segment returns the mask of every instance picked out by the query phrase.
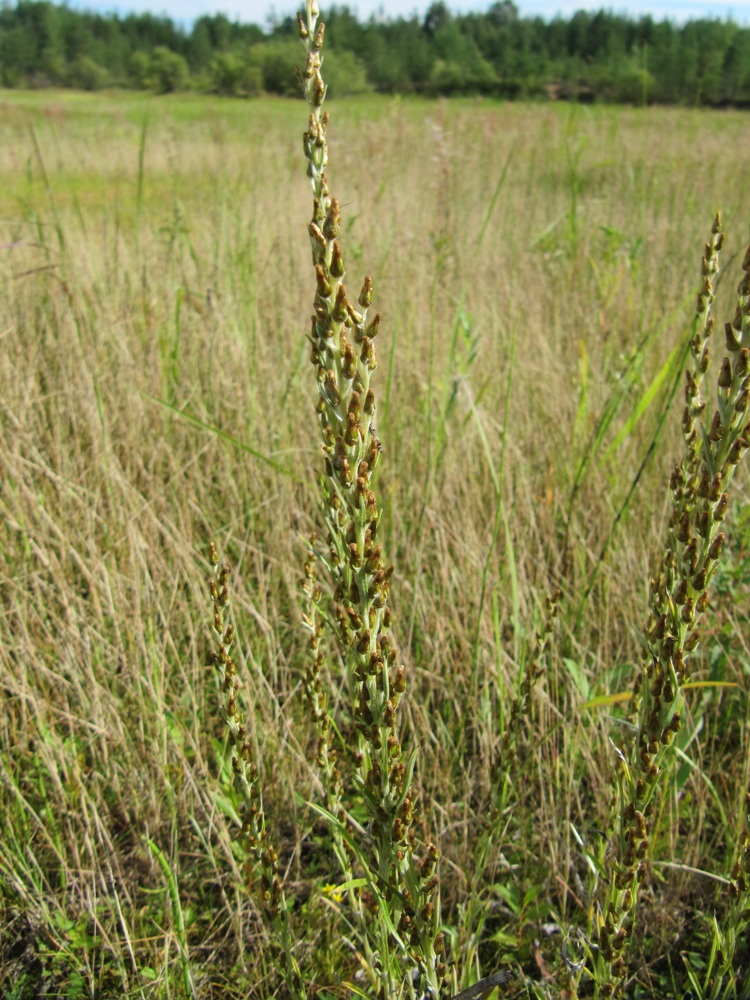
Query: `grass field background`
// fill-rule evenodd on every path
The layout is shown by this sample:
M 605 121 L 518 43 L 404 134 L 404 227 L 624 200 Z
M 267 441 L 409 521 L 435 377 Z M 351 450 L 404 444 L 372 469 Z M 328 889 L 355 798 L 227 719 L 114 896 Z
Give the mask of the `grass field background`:
M 201 997 L 284 996 L 230 834 L 237 817 L 209 653 L 208 542 L 213 537 L 230 564 L 244 695 L 254 719 L 268 817 L 280 845 L 303 959 L 326 996 L 343 996 L 357 966 L 333 895 L 330 854 L 312 811 L 314 738 L 300 689 L 306 656 L 297 592 L 306 536 L 317 523 L 315 389 L 306 339 L 314 286 L 306 227 L 311 212 L 301 139 L 307 113 L 302 102 L 42 93 L 0 94 L 0 434 L 0 990 L 4 997 L 181 997 L 178 895 L 192 974 Z M 561 940 L 583 920 L 585 861 L 572 827 L 591 839 L 605 821 L 623 705 L 589 705 L 595 697 L 629 690 L 639 658 L 650 567 L 661 550 L 669 474 L 680 447 L 681 361 L 692 318 L 702 248 L 718 208 L 728 235 L 715 315 L 729 320 L 750 218 L 750 131 L 743 113 L 369 98 L 331 103 L 329 184 L 342 202 L 344 251 L 354 287 L 370 272 L 383 319 L 378 342 L 379 433 L 386 450 L 377 476 L 387 551 L 396 566 L 391 605 L 409 682 L 403 743 L 418 746 L 423 830 L 441 846 L 444 918 L 450 930 L 467 887 L 492 757 L 549 591 L 562 593 L 553 648 L 524 731 L 528 752 L 487 893 L 493 908 L 480 954 L 486 972 L 507 961 L 533 981 L 539 996 L 565 997 Z M 730 540 L 693 677 L 738 685 L 693 690 L 678 741 L 681 751 L 655 826 L 652 874 L 639 908 L 630 996 L 683 996 L 683 950 L 701 958 L 713 913 L 722 911 L 721 885 L 735 854 L 748 771 L 748 481 L 742 473 L 730 499 Z M 172 870 L 170 883 L 144 837 L 157 844 Z M 334 681 L 332 702 L 347 697 Z

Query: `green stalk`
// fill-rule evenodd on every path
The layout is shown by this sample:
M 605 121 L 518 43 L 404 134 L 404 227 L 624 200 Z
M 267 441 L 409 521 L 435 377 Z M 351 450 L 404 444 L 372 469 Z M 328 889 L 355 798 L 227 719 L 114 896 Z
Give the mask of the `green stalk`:
M 183 977 L 183 982 L 186 996 L 196 1000 L 198 997 L 193 980 L 188 951 L 186 931 L 177 882 L 176 876 L 167 858 L 155 842 L 147 837 L 143 837 L 144 841 L 158 862 L 166 879 L 171 902 L 180 954 L 180 960 Z
M 728 978 L 736 992 L 736 980 L 733 973 L 733 965 L 736 951 L 741 935 L 746 932 L 750 923 L 750 792 L 746 792 L 743 801 L 743 822 L 737 859 L 730 873 L 729 895 L 730 905 L 725 924 L 720 933 L 721 952 L 720 957 L 721 966 L 711 994 L 711 1000 L 718 1000 L 722 984 Z M 750 996 L 750 979 L 746 973 L 740 996 L 744 1000 Z

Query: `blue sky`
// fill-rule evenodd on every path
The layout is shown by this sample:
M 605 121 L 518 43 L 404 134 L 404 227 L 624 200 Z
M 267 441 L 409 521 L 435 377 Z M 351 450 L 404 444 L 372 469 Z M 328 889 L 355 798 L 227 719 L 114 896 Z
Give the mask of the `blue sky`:
M 602 7 L 634 17 L 649 13 L 657 19 L 668 18 L 680 23 L 693 18 L 708 17 L 731 18 L 738 23 L 750 26 L 750 2 L 737 2 L 733 0 L 609 0 L 515 0 L 523 16 L 540 15 L 548 19 L 560 14 L 567 16 L 580 9 L 598 10 Z M 85 9 L 123 13 L 130 11 L 148 11 L 165 14 L 180 22 L 189 22 L 202 14 L 223 12 L 231 18 L 264 25 L 270 15 L 285 16 L 297 10 L 293 0 L 161 0 L 74 0 L 73 6 Z M 349 0 L 348 5 L 363 19 L 380 12 L 388 16 L 408 15 L 414 12 L 423 14 L 431 0 Z M 447 0 L 447 5 L 454 11 L 480 11 L 488 8 L 493 0 Z M 325 0 L 320 1 L 325 14 Z

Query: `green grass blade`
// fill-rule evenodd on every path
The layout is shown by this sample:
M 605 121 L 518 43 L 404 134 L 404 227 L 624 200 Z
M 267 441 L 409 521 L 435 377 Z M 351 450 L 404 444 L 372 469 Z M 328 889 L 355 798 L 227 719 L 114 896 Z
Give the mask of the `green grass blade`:
M 222 429 L 208 423 L 186 410 L 145 392 L 140 393 L 146 398 L 170 411 L 193 426 L 209 432 L 224 441 L 231 444 L 244 452 L 265 463 L 276 471 L 297 482 L 302 482 L 306 480 L 293 470 L 286 467 Z

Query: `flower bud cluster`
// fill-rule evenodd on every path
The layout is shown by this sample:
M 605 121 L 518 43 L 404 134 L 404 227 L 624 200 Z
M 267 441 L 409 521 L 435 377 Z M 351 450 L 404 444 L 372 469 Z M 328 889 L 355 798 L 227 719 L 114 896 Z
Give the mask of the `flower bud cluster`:
M 333 722 L 328 711 L 328 698 L 324 685 L 323 668 L 324 656 L 321 644 L 323 628 L 318 612 L 322 596 L 317 580 L 316 558 L 314 552 L 317 538 L 314 532 L 309 541 L 309 553 L 304 568 L 304 574 L 300 582 L 300 589 L 307 603 L 307 611 L 303 616 L 303 625 L 309 636 L 309 648 L 308 665 L 304 681 L 305 693 L 315 725 L 318 737 L 318 745 L 316 761 L 321 773 L 325 796 L 326 809 L 345 826 L 347 820 L 341 802 L 343 789 L 342 778 L 337 765 L 337 753 L 334 741 L 335 732 Z
M 519 777 L 525 764 L 534 752 L 534 741 L 530 738 L 533 731 L 533 707 L 534 689 L 545 673 L 548 665 L 547 653 L 559 615 L 560 592 L 544 598 L 546 605 L 524 660 L 519 689 L 504 720 L 504 728 L 490 766 L 490 785 L 485 808 L 480 810 L 481 821 L 476 825 L 476 839 L 471 852 L 471 864 L 466 872 L 468 886 L 467 901 L 460 933 L 466 933 L 476 941 L 474 927 L 483 925 L 489 911 L 483 888 L 486 884 L 490 870 L 497 862 L 498 846 L 507 836 L 508 817 L 513 815 L 512 797 L 518 794 L 520 786 Z M 476 947 L 473 941 L 468 948 Z
M 738 858 L 730 873 L 730 880 L 729 892 L 738 918 L 746 925 L 750 920 L 750 792 L 745 792 L 744 804 L 743 830 L 740 840 Z
M 316 285 L 309 339 L 318 388 L 317 411 L 324 455 L 323 512 L 327 527 L 326 563 L 333 583 L 332 617 L 340 646 L 345 654 L 351 692 L 354 736 L 346 747 L 370 813 L 374 863 L 380 886 L 390 887 L 386 901 L 401 939 L 413 946 L 410 955 L 423 974 L 425 986 L 437 997 L 437 953 L 438 913 L 437 876 L 421 877 L 414 858 L 416 813 L 412 783 L 414 756 L 406 756 L 397 733 L 397 709 L 406 686 L 404 669 L 390 635 L 391 616 L 388 600 L 393 567 L 385 563 L 379 536 L 380 513 L 372 482 L 383 449 L 376 431 L 376 397 L 370 381 L 378 363 L 374 346 L 381 315 L 368 316 L 373 297 L 373 282 L 367 275 L 356 298 L 349 295 L 341 244 L 341 212 L 338 200 L 330 195 L 326 175 L 328 114 L 321 111 L 326 89 L 321 74 L 324 26 L 317 23 L 317 3 L 307 0 L 306 12 L 298 17 L 299 34 L 308 55 L 302 77 L 310 114 L 303 142 L 313 193 L 313 213 L 308 227 Z M 320 721 L 323 702 L 318 695 L 313 714 Z M 310 568 L 306 568 L 307 587 L 314 587 Z M 313 647 L 320 641 L 313 625 Z M 309 683 L 315 686 L 315 666 Z
M 725 327 L 726 352 L 717 377 L 717 405 L 709 421 L 703 388 L 709 364 L 714 322 L 710 314 L 714 298 L 713 278 L 718 271 L 718 255 L 724 240 L 718 215 L 702 261 L 702 287 L 698 296 L 695 332 L 690 344 L 692 364 L 686 373 L 685 405 L 682 420 L 684 456 L 669 480 L 672 505 L 664 554 L 659 571 L 650 584 L 650 615 L 645 631 L 644 665 L 636 681 L 633 705 L 638 712 L 637 738 L 629 761 L 620 753 L 618 765 L 618 795 L 619 829 L 609 901 L 600 922 L 598 943 L 602 958 L 609 964 L 608 995 L 618 996 L 625 970 L 621 954 L 648 856 L 653 797 L 675 736 L 679 731 L 689 656 L 698 645 L 701 619 L 708 605 L 708 589 L 717 567 L 725 537 L 722 527 L 728 505 L 728 489 L 735 471 L 750 442 L 748 403 L 750 396 L 750 249 L 745 256 L 735 319 Z
M 240 835 L 244 848 L 254 862 L 259 877 L 253 886 L 254 893 L 267 920 L 278 932 L 284 957 L 284 974 L 292 996 L 296 999 L 306 996 L 299 971 L 291 952 L 291 936 L 288 922 L 287 905 L 280 875 L 278 855 L 267 834 L 257 766 L 252 741 L 239 707 L 239 681 L 237 668 L 231 654 L 234 638 L 233 626 L 228 622 L 229 598 L 228 586 L 229 572 L 227 565 L 220 566 L 215 544 L 210 542 L 210 557 L 213 571 L 209 583 L 213 612 L 212 630 L 215 642 L 212 664 L 219 674 L 222 695 L 221 712 L 228 729 L 231 748 L 231 764 L 235 787 L 242 800 L 242 824 Z
M 274 849 L 268 847 L 263 810 L 258 781 L 258 769 L 254 757 L 252 744 L 239 707 L 239 682 L 236 665 L 231 655 L 233 640 L 233 626 L 227 622 L 229 604 L 228 589 L 229 570 L 226 565 L 219 567 L 215 548 L 212 543 L 211 557 L 215 570 L 209 582 L 213 611 L 213 631 L 216 647 L 213 657 L 213 664 L 219 672 L 222 696 L 221 713 L 228 728 L 231 748 L 231 763 L 235 786 L 243 799 L 242 835 L 245 845 L 261 865 L 262 877 L 261 903 L 269 919 L 275 919 L 278 914 L 282 889 L 278 877 L 278 868 Z
M 547 648 L 559 615 L 560 591 L 545 597 L 546 606 L 543 619 L 535 634 L 533 644 L 525 660 L 520 689 L 512 704 L 498 750 L 492 765 L 491 775 L 494 788 L 499 788 L 502 782 L 520 767 L 519 752 L 525 729 L 529 728 L 534 688 L 544 673 Z

